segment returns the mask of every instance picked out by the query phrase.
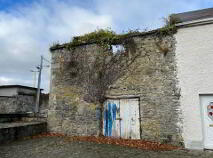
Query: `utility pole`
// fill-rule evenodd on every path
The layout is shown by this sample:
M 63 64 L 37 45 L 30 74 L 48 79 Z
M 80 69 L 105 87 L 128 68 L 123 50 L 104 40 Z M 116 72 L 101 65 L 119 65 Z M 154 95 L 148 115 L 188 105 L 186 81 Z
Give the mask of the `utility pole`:
M 41 59 L 40 66 L 37 67 L 38 71 L 39 71 L 38 82 L 37 89 L 36 102 L 35 109 L 35 113 L 38 113 L 39 111 L 40 96 L 40 90 L 41 78 L 41 74 L 43 66 L 43 56 L 41 56 Z

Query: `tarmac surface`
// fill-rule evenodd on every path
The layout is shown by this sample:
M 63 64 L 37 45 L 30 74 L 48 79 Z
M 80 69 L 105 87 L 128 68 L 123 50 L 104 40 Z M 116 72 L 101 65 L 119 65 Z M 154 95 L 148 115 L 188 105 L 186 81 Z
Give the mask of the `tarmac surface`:
M 63 137 L 42 137 L 40 138 L 28 139 L 16 141 L 8 143 L 0 144 L 0 158 L 192 158 L 190 157 L 197 158 L 208 158 L 213 157 L 213 151 L 192 151 L 184 150 L 162 151 L 154 151 L 138 149 L 127 147 L 117 146 L 119 145 L 100 144 L 89 142 L 69 141 Z

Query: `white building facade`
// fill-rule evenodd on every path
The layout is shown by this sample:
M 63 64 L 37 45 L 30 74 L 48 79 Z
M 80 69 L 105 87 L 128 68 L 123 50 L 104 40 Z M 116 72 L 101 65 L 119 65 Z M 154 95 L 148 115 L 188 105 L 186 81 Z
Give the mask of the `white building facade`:
M 179 86 L 181 90 L 180 95 L 181 93 L 180 101 L 182 113 L 183 122 L 183 131 L 182 135 L 184 142 L 185 147 L 191 149 L 213 149 L 213 18 L 207 17 L 206 18 L 200 19 L 187 20 L 181 23 L 177 24 L 178 30 L 175 35 L 176 41 L 176 56 L 177 68 L 178 72 L 177 75 L 179 82 Z M 193 15 L 205 15 L 203 11 L 207 14 L 212 12 L 212 9 L 203 10 L 194 12 L 183 13 L 186 15 L 181 15 L 180 17 L 186 16 L 190 14 Z M 208 15 L 212 16 L 211 14 Z

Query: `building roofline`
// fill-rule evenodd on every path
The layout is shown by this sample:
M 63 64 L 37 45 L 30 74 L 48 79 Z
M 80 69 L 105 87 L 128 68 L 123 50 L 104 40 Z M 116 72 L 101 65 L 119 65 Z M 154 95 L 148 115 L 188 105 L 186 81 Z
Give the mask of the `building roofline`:
M 205 12 L 205 13 L 210 11 L 213 10 L 213 8 L 211 7 L 209 8 L 199 9 L 195 10 L 187 11 L 176 13 L 173 15 L 180 15 L 189 14 L 196 13 Z
M 37 88 L 28 86 L 18 85 L 0 85 L 0 89 L 3 88 L 22 88 L 34 90 L 37 90 Z M 40 89 L 41 91 L 44 89 Z
M 178 28 L 185 27 L 189 27 L 202 25 L 213 24 L 213 18 L 205 18 L 207 19 L 202 19 L 189 21 L 180 23 L 177 23 L 176 26 Z
M 173 14 L 170 16 L 172 17 L 176 19 L 177 19 L 178 23 L 175 25 L 178 27 L 188 27 L 193 26 L 204 25 L 213 23 L 213 8 L 208 8 L 204 9 L 196 10 L 185 12 Z

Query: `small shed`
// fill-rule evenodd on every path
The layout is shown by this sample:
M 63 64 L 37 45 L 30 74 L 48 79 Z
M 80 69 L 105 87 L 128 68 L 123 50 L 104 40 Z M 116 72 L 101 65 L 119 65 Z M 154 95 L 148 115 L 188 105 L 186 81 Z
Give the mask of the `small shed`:
M 34 111 L 35 103 L 37 88 L 27 86 L 19 85 L 3 85 L 1 86 L 0 87 L 0 114 L 8 114 L 21 113 L 32 112 Z

